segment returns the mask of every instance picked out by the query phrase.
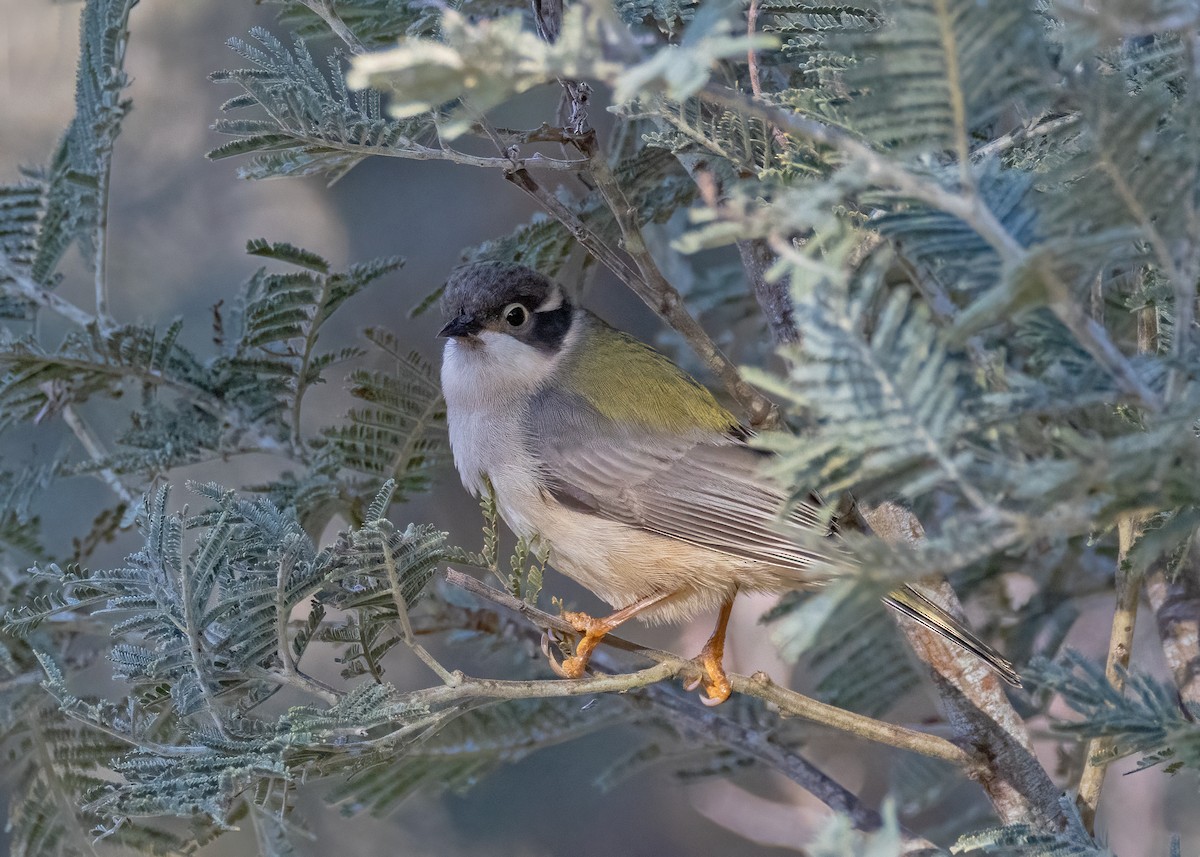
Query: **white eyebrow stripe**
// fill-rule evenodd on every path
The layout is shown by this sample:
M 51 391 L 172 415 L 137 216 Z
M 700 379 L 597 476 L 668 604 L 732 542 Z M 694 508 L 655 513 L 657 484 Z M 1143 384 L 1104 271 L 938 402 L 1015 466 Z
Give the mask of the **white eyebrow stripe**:
M 545 301 L 534 310 L 535 313 L 539 313 L 551 311 L 558 309 L 563 305 L 563 296 L 561 288 L 555 287 Z

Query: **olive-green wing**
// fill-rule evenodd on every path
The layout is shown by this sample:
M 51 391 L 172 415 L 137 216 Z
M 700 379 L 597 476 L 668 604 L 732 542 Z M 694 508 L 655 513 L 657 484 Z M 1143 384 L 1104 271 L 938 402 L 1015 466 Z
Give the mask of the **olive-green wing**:
M 541 462 L 540 479 L 545 490 L 571 508 L 719 552 L 793 571 L 799 582 L 811 582 L 806 575 L 816 556 L 799 544 L 811 544 L 814 529 L 823 535 L 827 528 L 812 506 L 802 504 L 781 518 L 787 497 L 760 473 L 764 456 L 734 438 L 711 430 L 694 429 L 686 434 L 655 432 L 619 424 L 605 417 L 582 396 L 549 390 L 534 398 L 525 419 L 529 442 Z

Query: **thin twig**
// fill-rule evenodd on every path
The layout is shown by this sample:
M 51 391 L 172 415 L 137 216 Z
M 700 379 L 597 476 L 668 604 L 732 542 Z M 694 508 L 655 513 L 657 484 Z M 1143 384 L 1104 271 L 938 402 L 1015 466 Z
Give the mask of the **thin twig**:
M 747 52 L 748 73 L 752 92 L 756 98 L 761 98 L 763 94 L 760 77 L 760 71 L 758 63 L 758 54 L 754 47 L 750 47 Z M 747 14 L 747 35 L 752 41 L 756 34 L 759 9 L 759 0 L 751 0 Z M 785 149 L 788 144 L 786 136 L 776 125 L 770 125 L 770 130 L 773 138 L 780 149 Z
M 301 0 L 302 4 L 322 19 L 334 34 L 340 38 L 353 55 L 360 55 L 366 52 L 366 48 L 340 17 L 329 0 Z
M 647 246 L 639 223 L 637 209 L 630 203 L 594 139 L 583 141 L 582 151 L 589 157 L 591 176 L 617 223 L 621 233 L 622 247 L 637 266 L 639 276 L 630 286 L 637 295 L 683 337 L 745 409 L 751 425 L 757 428 L 767 422 L 778 422 L 777 408 L 772 402 L 746 382 L 696 319 L 688 312 L 680 294 L 662 273 Z
M 20 268 L 10 259 L 4 250 L 0 247 L 0 271 L 5 277 L 0 282 L 0 289 L 26 300 L 40 307 L 51 311 L 82 328 L 86 328 L 96 322 L 95 317 L 59 295 L 40 286 L 30 277 L 21 272 Z
M 944 760 L 969 769 L 973 768 L 977 760 L 958 746 L 942 738 L 853 713 L 818 701 L 774 684 L 764 673 L 757 673 L 752 676 L 729 675 L 734 691 L 772 703 L 783 713 L 826 725 L 875 742 Z M 553 629 L 567 633 L 575 633 L 574 628 L 562 618 L 544 612 L 508 594 L 495 589 L 461 572 L 450 570 L 445 574 L 448 582 L 487 600 L 523 615 L 539 627 Z M 610 634 L 603 640 L 607 645 L 646 657 L 672 668 L 669 675 L 692 677 L 701 675 L 701 669 L 692 661 L 670 653 L 640 646 Z
M 586 168 L 588 163 L 585 158 L 569 159 L 558 159 L 538 153 L 514 158 L 481 156 L 469 154 L 446 146 L 435 148 L 422 145 L 408 138 L 401 138 L 393 145 L 384 146 L 347 143 L 288 129 L 280 121 L 280 125 L 293 140 L 323 147 L 333 147 L 355 155 L 388 157 L 410 160 L 444 161 L 461 165 L 490 169 L 510 170 L 516 167 L 566 172 L 578 172 Z
M 108 457 L 102 445 L 76 411 L 71 403 L 65 403 L 60 410 L 63 419 L 93 461 L 99 464 Z M 132 507 L 136 502 L 135 496 L 124 484 L 116 472 L 107 466 L 101 466 L 98 471 L 102 479 L 124 504 Z
M 456 687 L 462 682 L 463 676 L 461 672 L 450 672 L 417 640 L 410 622 L 407 603 L 404 597 L 402 587 L 394 557 L 389 544 L 387 532 L 379 532 L 385 567 L 404 642 L 417 656 L 424 663 L 449 687 Z M 364 651 L 367 645 L 364 641 Z
M 1107 680 L 1119 693 L 1124 691 L 1132 647 L 1143 573 L 1141 566 L 1130 561 L 1130 553 L 1142 533 L 1146 518 L 1141 513 L 1128 513 L 1117 519 L 1118 552 L 1115 576 L 1116 602 L 1113 616 L 1105 671 Z M 1076 802 L 1085 829 L 1092 833 L 1101 792 L 1110 759 L 1104 758 L 1112 744 L 1110 738 L 1092 738 L 1085 749 L 1085 766 L 1081 776 Z M 1150 353 L 1156 350 L 1158 342 L 1157 307 L 1151 304 L 1140 309 L 1137 315 L 1137 345 L 1139 353 Z M 1115 170 L 1109 174 L 1123 199 L 1126 195 L 1119 190 L 1124 184 Z M 1137 208 L 1135 199 L 1131 205 Z
M 285 552 L 278 563 L 276 593 L 277 654 L 282 666 L 285 680 L 319 697 L 331 705 L 336 704 L 340 697 L 334 689 L 300 671 L 297 661 L 292 655 L 288 633 L 288 620 L 291 614 L 287 604 L 287 583 L 294 565 L 294 559 L 291 554 Z
M 781 772 L 832 808 L 849 816 L 861 830 L 874 830 L 881 826 L 880 816 L 861 802 L 858 797 L 822 772 L 794 749 L 779 742 L 760 728 L 735 721 L 715 710 L 699 706 L 663 681 L 695 672 L 696 664 L 663 652 L 643 648 L 615 637 L 607 638 L 612 647 L 662 660 L 656 666 L 633 672 L 621 672 L 622 667 L 603 649 L 594 653 L 591 664 L 604 673 L 578 680 L 498 681 L 464 676 L 458 686 L 429 688 L 405 694 L 402 701 L 418 706 L 439 708 L 416 721 L 406 721 L 394 732 L 356 742 L 359 747 L 380 747 L 420 741 L 458 715 L 498 701 L 535 698 L 591 696 L 600 693 L 620 693 L 636 705 L 648 705 L 650 714 L 674 728 L 684 740 L 733 748 Z M 459 572 L 450 571 L 447 576 L 474 593 L 529 619 L 529 625 L 501 619 L 493 611 L 456 607 L 449 608 L 466 620 L 465 625 L 488 633 L 506 635 L 516 632 L 535 641 L 541 627 L 571 627 L 561 620 Z M 764 677 L 755 676 L 746 681 L 766 688 L 765 700 L 786 709 L 791 703 L 790 692 L 773 685 Z M 906 854 L 929 851 L 935 847 L 927 840 L 901 828 Z M 950 761 L 960 763 L 969 758 L 960 753 Z
M 637 694 L 653 703 L 655 714 L 666 719 L 687 740 L 703 744 L 716 744 L 736 748 L 780 772 L 804 788 L 832 809 L 850 817 L 858 829 L 869 831 L 882 827 L 882 821 L 876 812 L 863 804 L 859 798 L 820 770 L 797 751 L 775 740 L 761 729 L 735 722 L 715 709 L 701 706 L 660 684 L 643 689 Z M 902 828 L 905 854 L 938 850 L 931 842 Z M 597 652 L 593 660 L 606 661 L 605 653 Z
M 1032 137 L 1049 136 L 1078 123 L 1080 116 L 1073 113 L 1041 120 L 1035 123 L 1027 125 L 994 139 L 972 151 L 971 160 L 980 161 L 1004 153 Z
M 1141 533 L 1142 519 L 1138 514 L 1125 514 L 1118 522 L 1118 551 L 1116 577 L 1116 604 L 1113 616 L 1105 672 L 1108 682 L 1119 692 L 1124 692 L 1126 673 L 1131 655 L 1142 577 L 1138 567 L 1130 562 L 1129 553 Z M 1093 738 L 1088 742 L 1085 752 L 1085 766 L 1080 780 L 1076 802 L 1082 822 L 1089 833 L 1094 833 L 1095 818 L 1103 783 L 1110 759 L 1104 757 L 1112 742 L 1110 738 Z

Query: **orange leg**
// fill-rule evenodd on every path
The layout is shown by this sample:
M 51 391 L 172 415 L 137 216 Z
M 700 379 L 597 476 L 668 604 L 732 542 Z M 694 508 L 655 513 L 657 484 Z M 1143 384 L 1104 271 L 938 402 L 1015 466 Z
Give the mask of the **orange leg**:
M 706 675 L 691 682 L 686 686 L 686 690 L 693 690 L 702 685 L 706 695 L 700 699 L 706 706 L 715 706 L 727 700 L 733 690 L 723 667 L 723 658 L 726 634 L 734 599 L 737 593 L 736 588 L 721 607 L 716 627 L 698 656 Z
M 606 617 L 597 619 L 580 612 L 565 612 L 562 617 L 572 624 L 576 630 L 584 635 L 578 644 L 574 655 L 560 664 L 550 656 L 550 664 L 555 673 L 564 678 L 575 679 L 582 677 L 592 653 L 605 636 L 619 626 L 639 613 L 668 598 L 672 593 L 656 593 L 619 610 Z

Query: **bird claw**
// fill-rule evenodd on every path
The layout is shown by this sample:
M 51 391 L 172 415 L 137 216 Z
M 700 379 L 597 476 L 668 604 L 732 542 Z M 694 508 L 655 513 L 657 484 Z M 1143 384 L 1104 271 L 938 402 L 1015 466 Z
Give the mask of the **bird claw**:
M 718 681 L 705 684 L 705 696 L 700 696 L 700 701 L 707 707 L 714 707 L 721 704 L 727 700 L 732 692 L 732 688 L 723 674 Z
M 563 662 L 558 659 L 562 650 L 558 648 L 563 638 L 547 629 L 541 636 L 541 650 L 551 670 L 560 678 L 570 678 L 563 666 Z
M 558 677 L 566 679 L 579 679 L 584 675 L 587 664 L 587 660 L 576 655 L 559 660 L 559 656 L 555 654 L 555 650 L 563 638 L 551 631 L 544 631 L 541 638 L 541 651 L 546 658 L 550 668 Z
M 684 687 L 686 691 L 690 692 L 702 687 L 704 692 L 700 699 L 705 706 L 713 707 L 726 701 L 732 693 L 732 686 L 724 670 L 719 653 L 712 652 L 707 646 L 698 659 L 701 670 L 699 675 L 685 683 Z

